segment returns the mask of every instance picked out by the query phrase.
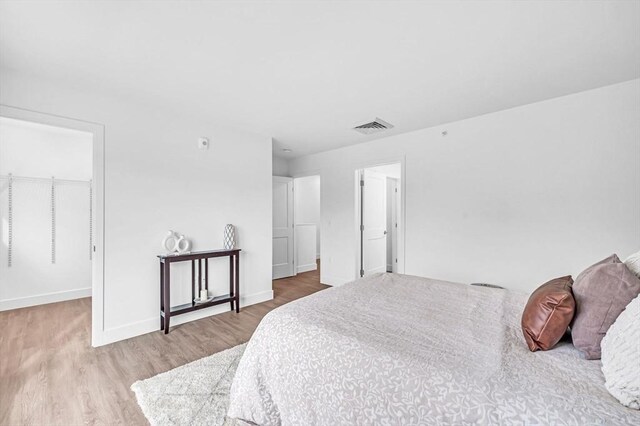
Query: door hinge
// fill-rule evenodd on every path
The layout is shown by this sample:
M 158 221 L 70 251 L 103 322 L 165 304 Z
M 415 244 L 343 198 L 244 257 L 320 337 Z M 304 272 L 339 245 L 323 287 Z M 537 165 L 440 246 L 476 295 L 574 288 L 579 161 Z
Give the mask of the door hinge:
M 364 186 L 364 180 L 360 180 L 360 186 Z
M 395 224 L 395 228 L 398 228 L 398 224 L 396 222 Z
M 395 190 L 396 194 L 398 191 L 398 189 L 396 187 Z
M 364 231 L 364 225 L 360 225 L 360 231 Z
M 397 257 L 395 260 L 396 264 L 398 261 Z

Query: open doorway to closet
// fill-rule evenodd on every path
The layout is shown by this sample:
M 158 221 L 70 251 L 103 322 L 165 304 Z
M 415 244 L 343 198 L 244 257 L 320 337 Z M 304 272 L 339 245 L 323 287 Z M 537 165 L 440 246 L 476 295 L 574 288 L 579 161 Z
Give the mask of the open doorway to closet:
M 357 247 L 357 275 L 361 277 L 382 272 L 404 273 L 403 229 L 402 167 L 401 162 L 359 169 L 356 174 Z
M 99 125 L 2 106 L 0 110 L 0 258 L 0 311 L 9 310 L 85 298 L 86 303 L 74 306 L 74 310 L 85 312 L 92 325 L 92 345 L 100 345 L 103 329 L 103 185 L 103 127 Z

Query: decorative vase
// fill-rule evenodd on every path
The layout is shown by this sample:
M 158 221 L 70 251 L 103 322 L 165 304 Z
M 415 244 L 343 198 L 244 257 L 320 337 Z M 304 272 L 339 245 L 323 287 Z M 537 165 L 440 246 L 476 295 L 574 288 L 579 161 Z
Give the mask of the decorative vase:
M 191 246 L 191 242 L 183 235 L 171 230 L 169 230 L 167 234 L 164 238 L 162 242 L 162 248 L 168 252 L 166 253 L 174 253 L 183 254 L 189 252 Z
M 191 246 L 191 242 L 182 235 L 179 235 L 177 242 L 176 240 L 175 249 L 179 254 L 184 254 L 189 252 Z
M 178 238 L 177 234 L 173 231 L 169 230 L 166 235 L 162 241 L 162 248 L 168 252 L 169 253 L 175 252 L 175 249 Z
M 224 231 L 224 242 L 223 242 L 225 250 L 230 250 L 234 248 L 235 246 L 235 229 L 234 225 L 230 224 L 227 224 Z

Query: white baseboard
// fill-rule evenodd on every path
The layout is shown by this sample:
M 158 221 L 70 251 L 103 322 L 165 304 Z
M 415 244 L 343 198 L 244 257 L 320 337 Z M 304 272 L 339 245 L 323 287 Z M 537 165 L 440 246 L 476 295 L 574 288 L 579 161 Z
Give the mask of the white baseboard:
M 323 284 L 337 287 L 345 284 L 354 280 L 353 278 L 350 279 L 346 278 L 327 275 L 321 275 L 321 283 Z
M 297 266 L 297 273 L 301 273 L 306 272 L 317 270 L 317 265 L 316 263 L 312 263 L 312 264 L 301 265 Z
M 100 346 L 138 336 L 144 334 L 160 330 L 160 316 L 159 311 L 156 317 L 108 329 L 103 332 L 101 338 L 97 340 L 95 346 Z M 230 311 L 230 307 L 227 303 L 198 311 L 187 313 L 171 318 L 170 327 L 214 315 Z M 273 290 L 266 291 L 245 296 L 241 296 L 240 305 L 241 309 L 251 305 L 268 301 L 273 299 Z
M 87 297 L 91 297 L 92 293 L 91 287 L 85 288 L 58 292 L 55 292 L 31 296 L 26 297 L 3 300 L 0 301 L 0 311 L 4 311 L 9 310 L 33 306 L 59 302 Z

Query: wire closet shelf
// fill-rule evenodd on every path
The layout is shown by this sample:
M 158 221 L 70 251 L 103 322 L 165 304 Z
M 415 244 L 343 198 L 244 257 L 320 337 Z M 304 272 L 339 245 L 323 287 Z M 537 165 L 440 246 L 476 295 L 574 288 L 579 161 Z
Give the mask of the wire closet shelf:
M 92 180 L 58 179 L 54 177 L 49 178 L 39 177 L 18 176 L 11 174 L 5 175 L 0 175 L 0 181 L 6 181 L 7 187 L 7 228 L 7 266 L 12 267 L 13 243 L 13 230 L 14 214 L 13 210 L 14 186 L 14 182 L 19 181 L 35 183 L 46 183 L 50 185 L 50 205 L 51 223 L 50 227 L 51 235 L 51 263 L 56 264 L 56 185 L 76 184 L 88 186 L 89 220 L 88 218 L 89 236 L 89 260 L 93 259 L 93 189 Z

